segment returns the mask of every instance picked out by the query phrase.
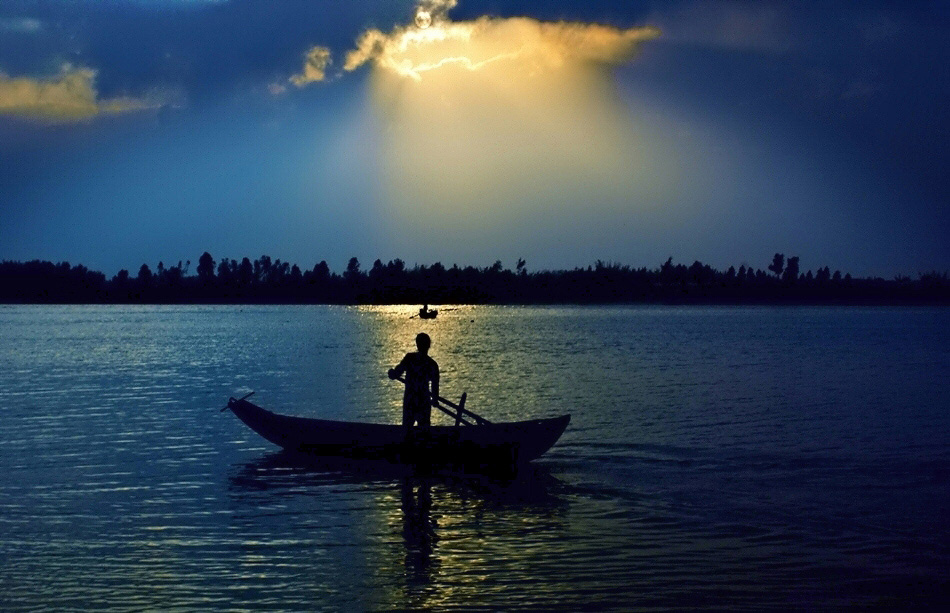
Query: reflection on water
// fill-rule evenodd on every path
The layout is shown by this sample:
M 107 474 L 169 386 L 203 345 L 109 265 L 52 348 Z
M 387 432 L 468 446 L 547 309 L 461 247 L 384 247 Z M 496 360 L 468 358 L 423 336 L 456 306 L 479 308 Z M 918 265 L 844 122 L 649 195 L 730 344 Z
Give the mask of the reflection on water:
M 950 600 L 945 574 L 950 562 L 945 526 L 950 506 L 950 312 L 945 309 L 575 308 L 466 307 L 424 322 L 410 317 L 417 307 L 0 307 L 0 610 L 313 609 L 371 610 L 482 607 L 495 610 L 688 609 L 823 609 L 841 606 L 934 609 Z M 468 405 L 494 421 L 574 414 L 563 440 L 530 469 L 507 481 L 452 475 L 416 475 L 388 465 L 306 461 L 283 455 L 220 408 L 228 397 L 254 388 L 261 405 L 285 413 L 336 419 L 399 422 L 402 391 L 385 376 L 421 330 L 431 334 L 446 398 L 468 392 Z
M 420 593 L 424 593 L 427 587 L 433 585 L 433 579 L 438 573 L 438 557 L 435 553 L 435 546 L 438 540 L 437 521 L 432 515 L 432 485 L 427 478 L 416 480 L 405 478 L 401 485 L 401 509 L 403 516 L 403 529 L 402 533 L 406 552 L 405 558 L 407 594 L 416 605 Z
M 242 531 L 283 530 L 311 511 L 313 497 L 320 498 L 322 515 L 349 515 L 351 524 L 366 532 L 348 535 L 355 543 L 367 538 L 374 543 L 377 589 L 385 588 L 383 596 L 360 603 L 380 607 L 427 608 L 478 597 L 487 573 L 471 571 L 476 565 L 493 563 L 490 553 L 515 568 L 528 567 L 540 544 L 531 545 L 541 531 L 553 535 L 561 530 L 569 503 L 563 495 L 567 487 L 543 466 L 532 466 L 504 480 L 481 475 L 418 475 L 408 468 L 383 461 L 313 458 L 297 454 L 282 452 L 265 455 L 234 470 L 228 480 Z M 511 580 L 531 581 L 532 577 L 514 572 Z M 547 546 L 557 549 L 553 539 Z

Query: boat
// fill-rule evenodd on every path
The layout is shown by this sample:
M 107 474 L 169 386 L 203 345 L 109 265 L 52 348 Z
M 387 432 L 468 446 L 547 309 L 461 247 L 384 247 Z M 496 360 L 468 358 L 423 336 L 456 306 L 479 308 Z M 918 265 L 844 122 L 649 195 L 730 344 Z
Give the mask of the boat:
M 435 319 L 439 313 L 437 309 L 430 310 L 425 306 L 419 310 L 418 317 L 421 319 Z
M 291 416 L 275 413 L 249 402 L 246 396 L 240 399 L 230 398 L 224 410 L 229 409 L 251 429 L 268 441 L 288 451 L 302 452 L 319 456 L 382 460 L 403 464 L 430 466 L 447 466 L 467 471 L 477 471 L 498 467 L 515 467 L 538 458 L 553 446 L 565 430 L 570 421 L 570 415 L 516 422 L 492 423 L 464 409 L 464 394 L 461 406 L 445 401 L 456 410 L 456 425 L 434 425 L 426 429 L 415 427 L 408 430 L 403 425 L 338 421 Z M 478 418 L 466 421 L 465 416 Z

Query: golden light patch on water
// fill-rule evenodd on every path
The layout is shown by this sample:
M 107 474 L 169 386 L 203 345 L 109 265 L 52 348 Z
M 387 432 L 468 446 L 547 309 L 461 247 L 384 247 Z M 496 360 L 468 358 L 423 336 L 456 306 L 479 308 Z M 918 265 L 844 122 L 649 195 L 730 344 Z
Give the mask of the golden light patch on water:
M 432 341 L 430 354 L 440 365 L 441 379 L 440 394 L 453 402 L 458 402 L 462 393 L 474 383 L 458 375 L 467 370 L 459 358 L 465 354 L 465 347 L 471 343 L 472 321 L 479 307 L 469 306 L 429 304 L 429 308 L 440 311 L 435 320 L 423 320 L 418 317 L 420 305 L 359 306 L 360 313 L 372 318 L 373 324 L 369 329 L 372 336 L 371 344 L 379 348 L 376 368 L 384 379 L 388 370 L 396 365 L 406 353 L 416 351 L 415 338 L 421 332 L 428 333 Z M 398 382 L 383 382 L 384 406 L 390 423 L 401 422 L 402 400 L 402 384 Z M 433 423 L 447 423 L 448 418 L 434 408 L 433 413 Z
M 944 372 L 919 366 L 946 362 L 947 312 L 922 309 L 575 307 L 475 307 L 457 312 L 442 304 L 436 321 L 410 319 L 419 307 L 23 306 L 0 308 L 0 397 L 5 415 L 0 424 L 0 554 L 4 561 L 3 609 L 230 610 L 272 609 L 417 610 L 478 605 L 495 610 L 677 609 L 685 602 L 716 602 L 771 610 L 800 605 L 804 593 L 814 608 L 942 597 L 946 540 L 932 522 L 947 508 L 946 480 L 931 476 L 946 465 L 948 416 L 930 401 L 943 391 Z M 572 425 L 550 453 L 510 485 L 457 477 L 424 480 L 290 460 L 220 407 L 239 381 L 252 385 L 260 405 L 296 415 L 384 422 L 376 400 L 385 396 L 398 406 L 401 391 L 384 374 L 420 330 L 431 334 L 447 398 L 469 390 L 469 406 L 498 422 L 572 412 Z M 905 590 L 908 567 L 922 579 Z M 864 560 L 857 568 L 843 567 L 840 560 Z M 829 585 L 825 570 L 842 580 Z

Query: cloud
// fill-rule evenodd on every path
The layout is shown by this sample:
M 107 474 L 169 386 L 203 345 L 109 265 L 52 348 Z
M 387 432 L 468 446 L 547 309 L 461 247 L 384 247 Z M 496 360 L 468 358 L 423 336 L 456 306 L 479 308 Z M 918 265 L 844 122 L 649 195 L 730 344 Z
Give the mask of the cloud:
M 39 32 L 44 29 L 43 22 L 34 18 L 23 17 L 21 18 L 0 18 L 0 32 L 8 32 L 32 34 Z
M 428 27 L 434 23 L 437 24 L 446 20 L 448 12 L 457 5 L 457 0 L 420 0 L 416 7 L 415 22 L 415 26 L 424 28 Z
M 605 65 L 615 65 L 632 59 L 641 43 L 659 36 L 659 30 L 650 26 L 622 29 L 596 24 L 561 22 L 543 22 L 530 18 L 495 18 L 484 17 L 468 22 L 441 22 L 422 20 L 426 27 L 412 26 L 398 28 L 388 35 L 375 28 L 367 31 L 358 39 L 356 48 L 347 54 L 343 68 L 352 71 L 367 63 L 402 76 L 420 80 L 425 72 L 441 69 L 461 68 L 472 71 L 497 63 L 507 64 L 518 72 L 532 74 L 542 71 L 559 69 L 570 63 L 589 63 Z
M 369 29 L 359 36 L 355 48 L 345 55 L 343 71 L 353 71 L 367 63 L 418 81 L 424 72 L 441 68 L 461 67 L 470 70 L 477 70 L 495 62 L 515 64 L 528 71 L 555 69 L 571 62 L 582 62 L 616 65 L 632 59 L 641 43 L 658 37 L 661 33 L 657 27 L 646 26 L 623 29 L 603 25 L 572 22 L 544 22 L 529 18 L 495 18 L 485 17 L 465 22 L 448 21 L 447 12 L 457 4 L 457 0 L 422 0 L 417 6 L 413 25 L 398 27 L 388 34 L 376 29 Z M 307 52 L 303 72 L 292 76 L 290 80 L 299 87 L 326 79 L 326 68 L 331 62 L 331 52 L 327 47 L 315 46 Z
M 663 144 L 636 118 L 616 90 L 611 69 L 634 58 L 642 44 L 661 35 L 652 25 L 621 28 L 592 23 L 546 22 L 527 17 L 501 18 L 485 16 L 465 21 L 452 21 L 447 14 L 456 0 L 421 0 L 411 22 L 387 32 L 372 28 L 362 33 L 341 64 L 345 73 L 369 66 L 372 102 L 379 140 L 374 147 L 382 175 L 383 207 L 379 219 L 391 227 L 393 236 L 418 237 L 418 228 L 430 228 L 425 245 L 436 252 L 450 243 L 493 244 L 523 243 L 530 236 L 549 235 L 567 239 L 579 232 L 619 227 L 628 222 L 630 215 L 654 206 L 672 183 Z M 411 253 L 413 244 L 402 245 Z
M 124 96 L 105 99 L 100 99 L 94 85 L 96 72 L 88 68 L 76 68 L 66 65 L 57 76 L 46 80 L 29 77 L 10 77 L 0 72 L 0 114 L 20 116 L 46 120 L 63 122 L 85 120 L 104 114 L 115 114 L 159 108 L 169 103 L 167 96 L 156 94 L 140 98 Z
M 323 81 L 326 76 L 326 68 L 331 62 L 331 54 L 329 49 L 325 47 L 317 46 L 308 51 L 302 73 L 292 76 L 289 80 L 299 87 L 315 82 Z

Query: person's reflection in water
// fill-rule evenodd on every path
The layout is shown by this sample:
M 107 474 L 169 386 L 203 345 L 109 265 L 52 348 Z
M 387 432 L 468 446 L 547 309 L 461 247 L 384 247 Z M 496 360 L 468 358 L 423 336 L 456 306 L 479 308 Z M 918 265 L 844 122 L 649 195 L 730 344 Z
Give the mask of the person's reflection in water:
M 401 503 L 403 514 L 403 535 L 406 551 L 405 562 L 407 586 L 411 592 L 416 588 L 424 588 L 432 584 L 434 574 L 438 567 L 438 558 L 433 555 L 438 538 L 436 531 L 437 522 L 431 515 L 432 501 L 430 484 L 427 480 L 416 481 L 414 488 L 413 479 L 403 479 L 401 491 Z

